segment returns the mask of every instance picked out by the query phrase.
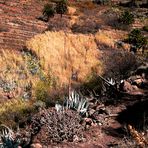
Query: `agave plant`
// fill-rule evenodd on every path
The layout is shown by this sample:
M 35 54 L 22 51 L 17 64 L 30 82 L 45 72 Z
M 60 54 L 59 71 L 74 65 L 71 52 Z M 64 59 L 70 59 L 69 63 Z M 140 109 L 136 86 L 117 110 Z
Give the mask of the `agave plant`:
M 85 98 L 81 95 L 75 91 L 72 91 L 70 95 L 65 100 L 64 107 L 65 105 L 66 109 L 73 109 L 80 113 L 82 115 L 86 114 L 88 110 L 88 106 L 89 106 L 87 99 Z
M 111 77 L 110 79 L 108 78 L 107 80 L 109 84 L 113 86 L 114 85 L 116 84 L 115 79 L 114 81 Z
M 0 142 L 0 148 L 17 148 L 19 144 L 19 142 L 15 140 L 14 136 L 14 132 L 8 127 L 4 125 L 0 125 L 0 140 L 1 144 Z
M 106 79 L 103 77 L 99 75 L 99 76 L 107 85 L 114 86 L 116 84 L 115 80 L 111 79 L 113 78 L 108 79 L 110 78 Z

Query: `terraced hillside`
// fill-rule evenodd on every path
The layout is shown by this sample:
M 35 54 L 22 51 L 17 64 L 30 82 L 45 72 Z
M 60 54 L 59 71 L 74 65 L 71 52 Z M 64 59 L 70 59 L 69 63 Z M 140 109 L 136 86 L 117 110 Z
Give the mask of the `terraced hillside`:
M 47 23 L 42 22 L 36 19 L 37 16 L 41 15 L 42 6 L 46 3 L 46 0 L 45 1 L 35 0 L 0 0 L 0 44 L 0 48 L 3 49 L 20 49 L 25 45 L 25 41 L 29 39 L 38 33 L 40 33 L 44 31 L 47 27 Z

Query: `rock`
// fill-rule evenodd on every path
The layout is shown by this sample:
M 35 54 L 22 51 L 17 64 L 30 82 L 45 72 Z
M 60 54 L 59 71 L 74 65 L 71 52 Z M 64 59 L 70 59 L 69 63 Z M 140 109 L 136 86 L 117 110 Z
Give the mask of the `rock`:
M 34 143 L 36 144 L 31 144 L 31 146 L 29 147 L 34 148 L 42 148 L 42 145 L 38 143 Z
M 73 15 L 76 11 L 76 8 L 70 7 L 68 7 L 68 13 L 69 15 Z
M 128 81 L 124 80 L 122 84 L 121 85 L 120 89 L 122 90 L 120 91 L 123 91 L 132 95 L 140 95 L 144 94 L 142 90 L 140 89 L 135 85 L 130 84 Z
M 94 109 L 90 109 L 88 112 L 88 113 L 90 116 L 94 114 L 95 112 L 95 110 Z
M 86 125 L 91 125 L 93 121 L 92 120 L 91 118 L 86 118 L 84 119 L 86 123 Z
M 146 78 L 148 77 L 148 64 L 144 64 L 146 65 L 141 65 L 140 68 L 139 66 L 135 72 L 135 74 L 140 75 Z
M 143 78 L 141 76 L 137 75 L 133 76 L 130 76 L 127 80 L 129 83 L 133 83 L 135 80 Z
M 122 91 L 123 90 L 125 92 L 129 93 L 129 92 L 133 91 L 133 87 L 128 81 L 124 80 L 123 85 Z M 135 86 L 134 85 L 134 87 L 135 87 Z
M 96 110 L 98 111 L 106 106 L 104 104 L 100 104 L 98 105 L 97 106 Z
M 133 85 L 135 85 L 140 88 L 147 88 L 148 86 L 148 81 L 144 78 L 141 76 L 131 76 L 130 79 L 129 77 L 127 81 Z

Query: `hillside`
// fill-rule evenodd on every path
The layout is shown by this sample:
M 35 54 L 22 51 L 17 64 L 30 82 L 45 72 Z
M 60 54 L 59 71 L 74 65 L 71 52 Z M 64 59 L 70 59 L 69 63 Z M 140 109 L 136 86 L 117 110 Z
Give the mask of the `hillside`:
M 0 25 L 1 26 L 0 31 L 0 48 L 9 49 L 20 49 L 24 47 L 22 46 L 25 46 L 26 39 L 27 41 L 29 39 L 38 33 L 42 33 L 47 27 L 47 24 L 37 20 L 36 17 L 41 14 L 42 8 L 46 2 L 42 2 L 37 0 L 32 1 L 28 0 L 21 0 L 23 1 L 15 0 L 1 0 L 0 3 L 0 12 L 1 16 Z
M 120 148 L 135 147 L 146 148 L 148 145 L 148 113 L 147 109 L 148 101 L 148 59 L 147 28 L 148 21 L 147 17 L 148 11 L 146 1 L 131 1 L 112 0 L 106 1 L 82 1 L 70 0 L 66 3 L 67 11 L 62 14 L 63 8 L 56 9 L 64 3 L 59 3 L 59 0 L 0 0 L 0 104 L 0 147 L 9 148 L 52 148 L 56 147 L 63 148 Z

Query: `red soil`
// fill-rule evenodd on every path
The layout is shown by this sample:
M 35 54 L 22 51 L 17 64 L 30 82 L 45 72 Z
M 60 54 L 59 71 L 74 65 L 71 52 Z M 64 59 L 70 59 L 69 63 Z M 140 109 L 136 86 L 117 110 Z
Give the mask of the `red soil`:
M 0 3 L 0 16 L 1 14 L 0 21 L 0 48 L 3 49 L 20 49 L 24 46 L 26 41 L 38 33 L 40 33 L 44 31 L 47 27 L 47 23 L 37 20 L 36 17 L 40 16 L 41 14 L 41 12 L 46 1 L 32 0 L 1 0 Z

